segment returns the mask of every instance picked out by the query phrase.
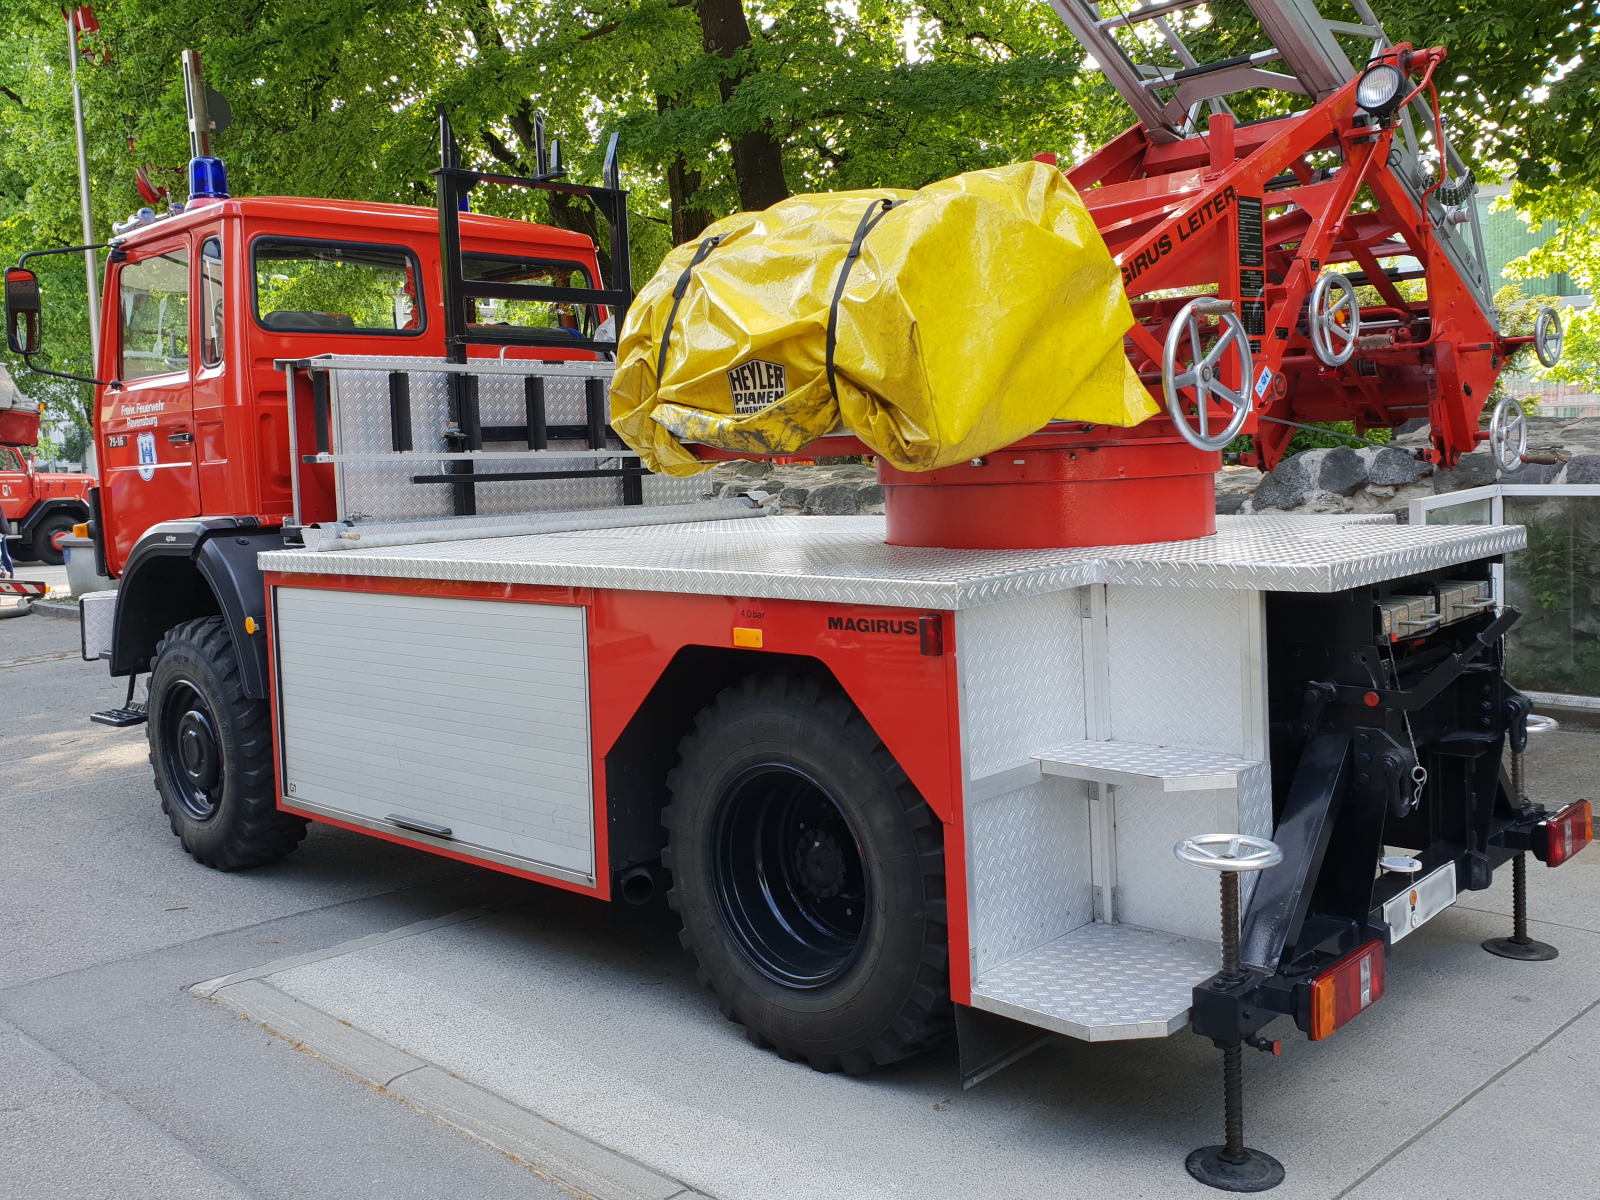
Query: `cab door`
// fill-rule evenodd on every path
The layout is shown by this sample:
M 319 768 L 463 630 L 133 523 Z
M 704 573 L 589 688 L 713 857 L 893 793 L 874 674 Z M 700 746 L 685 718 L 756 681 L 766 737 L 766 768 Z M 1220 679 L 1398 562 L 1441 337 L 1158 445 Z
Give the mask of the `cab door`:
M 107 528 L 116 534 L 106 551 L 117 571 L 138 539 L 155 523 L 200 514 L 193 407 L 191 246 L 187 237 L 179 236 L 128 249 L 128 259 L 119 265 L 115 287 L 118 309 L 118 373 L 121 389 L 105 388 L 102 398 L 102 502 Z
M 18 451 L 6 446 L 0 446 L 0 512 L 11 524 L 13 531 L 31 509 L 34 501 L 32 479 Z

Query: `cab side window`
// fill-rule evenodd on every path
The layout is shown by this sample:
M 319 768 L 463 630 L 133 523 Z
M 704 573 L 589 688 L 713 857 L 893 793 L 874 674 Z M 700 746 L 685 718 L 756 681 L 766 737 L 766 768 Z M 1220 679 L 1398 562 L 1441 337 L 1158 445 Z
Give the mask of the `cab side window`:
M 207 367 L 217 366 L 223 361 L 224 299 L 222 252 L 219 238 L 206 239 L 202 247 L 200 269 L 200 287 L 201 309 L 200 315 L 202 364 Z
M 119 312 L 121 339 L 122 377 L 125 382 L 187 370 L 189 362 L 189 255 L 186 247 L 177 247 L 138 261 L 123 264 L 119 278 Z

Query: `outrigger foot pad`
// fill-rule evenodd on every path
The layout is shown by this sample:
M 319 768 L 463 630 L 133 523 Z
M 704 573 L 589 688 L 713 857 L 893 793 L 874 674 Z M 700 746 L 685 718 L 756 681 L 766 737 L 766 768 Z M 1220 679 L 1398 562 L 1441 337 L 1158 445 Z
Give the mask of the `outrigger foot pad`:
M 1204 1185 L 1220 1190 L 1235 1192 L 1261 1192 L 1277 1187 L 1285 1178 L 1285 1169 L 1275 1158 L 1261 1151 L 1246 1147 L 1231 1156 L 1226 1147 L 1221 1145 L 1199 1148 L 1186 1158 L 1186 1168 L 1193 1178 Z
M 1483 949 L 1501 957 L 1523 961 L 1546 961 L 1555 959 L 1560 953 L 1555 947 L 1532 939 L 1520 941 L 1514 937 L 1486 939 L 1482 944 Z

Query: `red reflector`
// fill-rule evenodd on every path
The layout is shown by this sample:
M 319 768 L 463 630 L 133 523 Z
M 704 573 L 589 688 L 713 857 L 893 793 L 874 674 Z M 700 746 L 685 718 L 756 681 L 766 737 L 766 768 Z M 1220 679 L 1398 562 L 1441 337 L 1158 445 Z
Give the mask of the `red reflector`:
M 941 656 L 944 652 L 944 646 L 942 622 L 942 614 L 931 614 L 920 617 L 918 621 L 921 654 L 928 656 Z
M 1544 823 L 1546 834 L 1545 854 L 1541 856 L 1548 866 L 1557 867 L 1593 841 L 1593 815 L 1591 803 L 1587 800 L 1580 800 L 1564 809 Z
M 1363 697 L 1364 703 L 1370 707 L 1376 707 L 1380 701 L 1380 697 L 1376 692 L 1368 691 Z
M 1381 997 L 1384 991 L 1384 948 L 1381 942 L 1371 941 L 1344 957 L 1313 980 L 1311 986 L 1310 1040 L 1319 1040 L 1330 1035 Z

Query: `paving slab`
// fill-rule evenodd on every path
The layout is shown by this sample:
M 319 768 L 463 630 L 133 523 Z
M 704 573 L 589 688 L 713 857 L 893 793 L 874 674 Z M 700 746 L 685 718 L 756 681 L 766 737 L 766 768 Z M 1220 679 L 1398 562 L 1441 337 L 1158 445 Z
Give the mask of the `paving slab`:
M 960 1091 L 951 1046 L 862 1079 L 819 1074 L 751 1046 L 693 981 L 692 964 L 669 944 L 651 943 L 643 919 L 629 931 L 580 898 L 552 894 L 536 905 L 297 966 L 264 977 L 274 987 L 542 1117 L 712 1195 L 743 1200 L 851 1196 L 1073 1197 L 1206 1195 L 1182 1170 L 1183 1154 L 1220 1133 L 1220 1059 L 1209 1046 L 1186 1034 L 1158 1041 L 1093 1045 L 1062 1039 L 969 1092 Z M 1407 1143 L 1451 1146 L 1474 1139 L 1462 1101 L 1489 1085 L 1511 1087 L 1575 1016 L 1600 998 L 1600 931 L 1562 929 L 1562 958 L 1546 964 L 1513 963 L 1486 955 L 1477 943 L 1502 930 L 1498 913 L 1451 909 L 1394 949 L 1386 998 L 1357 1022 L 1321 1044 L 1307 1043 L 1284 1024 L 1285 1055 L 1247 1059 L 1247 1125 L 1252 1143 L 1271 1150 L 1290 1168 L 1284 1197 L 1336 1197 L 1361 1184 Z M 1543 1155 L 1519 1179 L 1574 1187 L 1578 1163 Z M 1554 938 L 1557 930 L 1535 923 L 1536 936 Z M 1445 1171 L 1460 1186 L 1476 1176 Z

